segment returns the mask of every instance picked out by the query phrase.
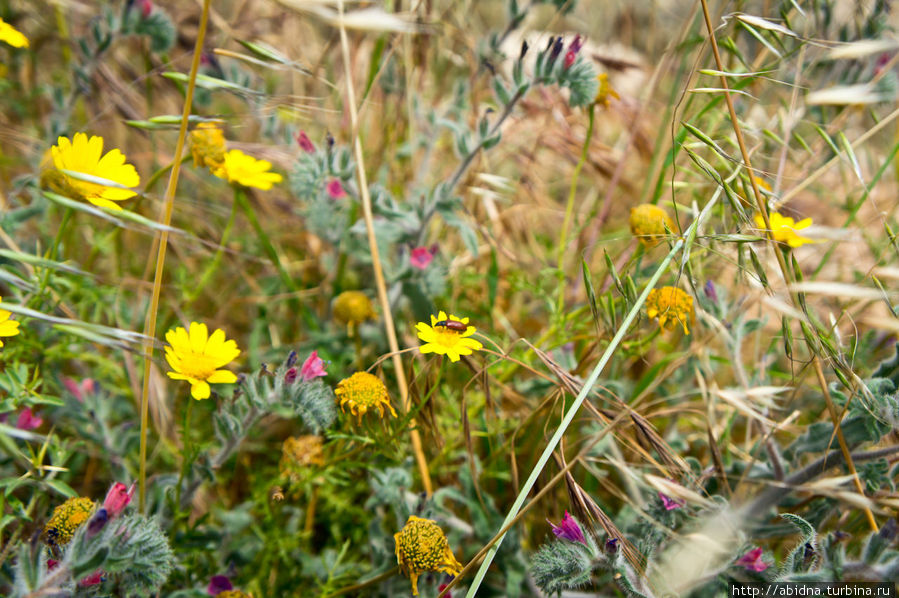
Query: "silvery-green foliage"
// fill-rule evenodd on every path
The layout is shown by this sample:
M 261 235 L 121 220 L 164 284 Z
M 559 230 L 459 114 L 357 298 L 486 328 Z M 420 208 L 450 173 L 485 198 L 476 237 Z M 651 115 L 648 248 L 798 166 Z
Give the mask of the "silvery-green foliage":
M 589 582 L 593 572 L 595 559 L 599 556 L 595 550 L 595 545 L 589 546 L 582 543 L 561 539 L 557 539 L 542 545 L 532 559 L 530 571 L 538 587 L 548 594 L 560 594 L 564 590 L 580 588 L 584 586 Z

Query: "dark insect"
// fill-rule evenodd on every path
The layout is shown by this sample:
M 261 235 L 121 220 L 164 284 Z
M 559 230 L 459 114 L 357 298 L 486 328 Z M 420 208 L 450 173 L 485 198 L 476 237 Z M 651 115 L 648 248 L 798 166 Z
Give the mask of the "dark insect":
M 467 325 L 455 320 L 442 320 L 435 323 L 434 327 L 444 327 L 450 330 L 458 332 L 465 332 L 467 329 Z

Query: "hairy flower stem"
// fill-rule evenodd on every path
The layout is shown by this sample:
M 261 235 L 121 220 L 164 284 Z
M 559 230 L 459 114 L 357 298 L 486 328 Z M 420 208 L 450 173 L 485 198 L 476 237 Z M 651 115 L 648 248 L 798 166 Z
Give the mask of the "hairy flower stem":
M 588 126 L 580 158 L 573 173 L 566 207 L 565 215 L 560 235 L 558 246 L 557 269 L 560 280 L 557 304 L 557 310 L 560 314 L 564 308 L 565 288 L 564 281 L 563 264 L 567 242 L 568 231 L 573 215 L 574 201 L 580 172 L 588 157 L 590 144 L 594 127 L 595 115 L 595 102 L 588 107 Z
M 767 205 L 760 191 L 751 163 L 749 154 L 736 113 L 726 76 L 722 74 L 720 80 L 729 114 L 741 154 L 758 209 L 763 219 L 769 241 L 773 245 L 778 264 L 785 282 L 789 287 L 794 279 L 781 252 L 778 248 L 768 214 Z M 820 361 L 820 347 L 818 339 L 811 338 L 810 334 L 804 334 L 812 356 L 814 368 L 826 400 L 829 414 L 835 429 L 838 442 L 849 471 L 853 475 L 856 488 L 859 494 L 864 497 L 865 493 L 851 456 L 840 425 L 840 417 L 831 399 Z M 725 68 L 718 47 L 706 0 L 700 0 L 704 18 L 717 69 L 724 74 Z M 794 305 L 807 315 L 806 303 L 800 292 L 790 292 L 789 294 Z M 869 524 L 873 531 L 879 531 L 871 509 L 864 507 L 864 511 Z
M 354 152 L 361 200 L 377 290 L 389 346 L 400 393 L 403 410 L 408 413 L 410 406 L 408 386 L 399 351 L 399 347 L 384 275 L 382 269 L 374 226 L 373 215 L 360 136 L 358 119 L 352 75 L 348 40 L 343 20 L 344 11 L 343 0 L 339 0 L 338 5 L 340 21 L 340 38 L 347 89 L 347 101 L 352 127 Z M 410 422 L 410 434 L 413 450 L 425 491 L 429 497 L 433 491 L 431 479 L 416 422 L 413 418 Z
M 152 294 L 146 326 L 144 333 L 148 338 L 144 344 L 144 364 L 140 411 L 139 508 L 140 513 L 146 513 L 146 462 L 150 372 L 152 363 L 153 344 L 151 339 L 155 339 L 157 317 L 169 231 L 180 169 L 180 158 L 183 153 L 198 69 L 207 27 L 211 0 L 204 0 L 191 66 L 174 157 L 174 165 L 171 171 L 164 199 L 163 215 L 161 221 L 164 227 L 160 234 Z
M 679 238 L 657 268 L 621 325 L 597 364 L 583 385 L 575 400 L 546 446 L 511 507 L 502 526 L 504 528 L 516 518 L 523 504 L 553 452 L 557 446 L 602 372 L 640 312 L 648 296 L 667 269 L 669 264 L 681 249 L 695 240 L 696 232 L 720 197 L 722 189 L 720 186 L 688 229 L 684 237 Z M 503 534 L 488 550 L 465 598 L 474 598 L 481 583 L 505 535 Z

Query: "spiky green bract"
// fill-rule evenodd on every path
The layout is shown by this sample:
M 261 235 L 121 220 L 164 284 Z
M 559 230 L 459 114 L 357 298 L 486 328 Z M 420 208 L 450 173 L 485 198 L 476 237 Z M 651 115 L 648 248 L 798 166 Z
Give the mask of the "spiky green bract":
M 332 390 L 319 379 L 307 382 L 293 375 L 293 381 L 287 372 L 294 366 L 289 358 L 273 372 L 264 367 L 252 375 L 242 376 L 239 382 L 241 394 L 234 402 L 233 407 L 222 411 L 217 418 L 217 430 L 225 429 L 226 433 L 238 432 L 250 409 L 261 414 L 275 412 L 287 416 L 299 417 L 311 432 L 317 433 L 331 426 L 337 417 L 335 397 Z
M 584 586 L 589 582 L 594 566 L 594 560 L 599 556 L 595 550 L 595 543 L 592 547 L 581 543 L 564 540 L 554 540 L 542 546 L 534 556 L 531 563 L 531 573 L 538 587 L 548 594 L 560 594 L 564 590 L 580 588 Z

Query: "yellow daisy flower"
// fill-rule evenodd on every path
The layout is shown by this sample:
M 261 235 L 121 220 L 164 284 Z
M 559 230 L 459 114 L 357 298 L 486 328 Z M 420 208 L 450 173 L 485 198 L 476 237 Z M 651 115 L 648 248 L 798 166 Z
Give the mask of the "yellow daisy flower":
M 418 337 L 425 343 L 419 349 L 421 353 L 435 353 L 448 356 L 454 362 L 458 361 L 461 355 L 468 355 L 484 347 L 480 342 L 470 337 L 476 332 L 476 327 L 468 325 L 469 318 L 459 318 L 452 314 L 448 316 L 443 310 L 436 316 L 430 315 L 431 325 L 421 322 L 416 324 Z
M 631 209 L 629 220 L 630 229 L 633 235 L 646 247 L 654 245 L 670 232 L 675 230 L 674 223 L 665 210 L 653 204 L 641 204 Z
M 818 242 L 818 241 L 802 236 L 796 232 L 808 228 L 812 223 L 812 218 L 806 218 L 796 223 L 793 218 L 784 216 L 776 212 L 771 212 L 769 215 L 773 239 L 778 242 L 785 243 L 792 248 L 799 247 L 805 244 Z M 756 214 L 755 219 L 756 226 L 765 231 L 765 225 L 764 220 L 761 214 Z
M 247 187 L 254 187 L 264 190 L 270 190 L 274 184 L 282 181 L 282 175 L 269 171 L 272 165 L 269 161 L 257 159 L 245 154 L 239 150 L 233 149 L 224 154 L 224 162 L 223 167 L 212 173 L 221 178 L 226 178 L 229 182 L 238 184 Z
M 685 334 L 689 335 L 688 321 L 692 323 L 694 319 L 693 298 L 681 289 L 670 286 L 666 286 L 659 289 L 653 289 L 649 294 L 646 301 L 648 318 L 658 318 L 660 327 L 664 329 L 666 324 L 670 324 L 669 328 L 675 326 L 678 321 L 683 327 Z
M 55 168 L 72 171 L 106 180 L 127 187 L 135 187 L 140 184 L 140 178 L 134 166 L 126 163 L 126 156 L 116 148 L 102 156 L 104 141 L 100 136 L 87 137 L 85 133 L 76 133 L 71 141 L 66 137 L 59 137 L 57 145 L 52 147 L 51 152 Z M 135 196 L 136 192 L 129 189 L 114 187 L 65 176 L 66 188 L 70 193 L 95 205 L 117 210 L 122 208 L 115 203 Z
M 201 323 L 191 322 L 189 331 L 181 327 L 166 332 L 166 340 L 170 346 L 166 348 L 166 360 L 174 371 L 166 373 L 172 379 L 189 381 L 191 385 L 191 394 L 193 398 L 199 400 L 208 398 L 211 393 L 209 383 L 235 383 L 238 377 L 231 371 L 218 369 L 233 361 L 240 353 L 235 341 L 226 339 L 224 330 L 218 329 L 209 337 L 207 326 Z
M 0 337 L 8 337 L 18 335 L 20 331 L 18 330 L 19 322 L 11 319 L 12 313 L 6 310 L 0 309 Z M 3 341 L 0 339 L 0 347 L 3 347 Z M 0 301 L 2 301 L 2 297 L 0 297 Z
M 442 530 L 434 521 L 411 515 L 402 530 L 394 535 L 397 560 L 401 570 L 411 580 L 413 596 L 418 596 L 417 583 L 418 576 L 425 572 L 434 571 L 442 572 L 455 576 L 461 572 L 462 566 L 456 559 Z
M 0 19 L 0 40 L 16 48 L 25 48 L 29 47 L 29 41 L 24 34 L 23 34 L 11 25 Z
M 379 416 L 384 417 L 384 406 L 388 409 L 393 417 L 396 417 L 396 413 L 389 401 L 389 397 L 386 387 L 380 378 L 366 372 L 356 372 L 351 376 L 339 382 L 335 391 L 341 408 L 345 413 L 347 405 L 352 414 L 357 416 L 360 422 L 363 415 L 370 410 L 378 409 Z
M 84 497 L 75 497 L 67 500 L 55 508 L 50 519 L 44 527 L 41 537 L 43 541 L 51 547 L 62 546 L 68 543 L 72 538 L 75 532 L 88 518 L 93 510 L 94 504 L 90 498 Z

